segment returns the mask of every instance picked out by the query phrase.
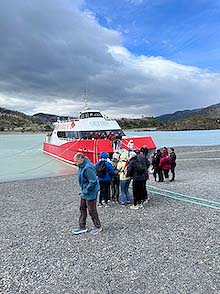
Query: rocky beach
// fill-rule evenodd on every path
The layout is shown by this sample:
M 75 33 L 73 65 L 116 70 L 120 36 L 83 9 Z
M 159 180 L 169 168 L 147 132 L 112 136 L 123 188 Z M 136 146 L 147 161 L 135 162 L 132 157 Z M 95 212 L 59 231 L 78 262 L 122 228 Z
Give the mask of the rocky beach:
M 1 249 L 0 288 L 2 293 L 46 293 L 119 294 L 147 293 L 152 294 L 175 293 L 216 294 L 220 293 L 220 252 L 219 248 L 220 226 L 220 146 L 205 146 L 201 147 L 179 147 L 175 148 L 177 156 L 176 181 L 160 183 L 155 182 L 151 174 L 148 183 L 148 188 L 150 200 L 144 209 L 132 210 L 127 207 L 122 209 L 117 203 L 107 208 L 98 208 L 103 230 L 99 235 L 93 236 L 88 233 L 78 236 L 73 236 L 70 230 L 78 225 L 79 209 L 79 188 L 76 175 L 56 177 L 0 183 L 1 207 L 1 238 L 0 245 Z M 88 215 L 88 227 L 93 226 Z

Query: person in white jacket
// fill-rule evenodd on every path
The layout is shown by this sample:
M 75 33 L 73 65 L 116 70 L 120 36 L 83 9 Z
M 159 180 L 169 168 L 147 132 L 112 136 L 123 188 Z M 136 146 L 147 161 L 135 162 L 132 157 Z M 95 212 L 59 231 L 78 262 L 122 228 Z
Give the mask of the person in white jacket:
M 127 146 L 128 150 L 128 160 L 130 156 L 130 152 L 133 151 L 134 151 L 135 148 L 133 140 L 132 139 L 128 142 Z

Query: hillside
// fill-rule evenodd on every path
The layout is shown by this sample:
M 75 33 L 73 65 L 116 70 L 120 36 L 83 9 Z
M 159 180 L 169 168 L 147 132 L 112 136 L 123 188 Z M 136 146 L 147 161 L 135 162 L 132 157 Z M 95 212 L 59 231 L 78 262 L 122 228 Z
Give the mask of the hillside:
M 194 130 L 203 130 L 220 129 L 220 121 L 218 120 L 207 117 L 197 116 L 193 116 L 193 117 L 172 121 L 163 122 L 160 127 L 157 128 L 157 130 L 162 130 L 175 131 Z
M 172 114 L 167 114 L 155 118 L 153 117 L 146 117 L 133 119 L 127 118 L 118 119 L 117 121 L 122 129 L 147 129 L 151 128 L 159 130 L 195 130 L 220 129 L 220 104 L 217 104 L 204 108 L 192 110 L 178 111 Z M 29 116 L 21 112 L 9 110 L 4 108 L 0 108 L 0 131 L 19 131 L 23 132 L 28 131 L 36 132 L 43 131 L 49 131 L 53 129 L 53 122 L 57 121 L 58 115 L 39 113 L 32 115 L 34 116 Z M 69 118 L 66 116 L 60 116 L 59 118 L 62 120 Z
M 194 116 L 205 117 L 216 120 L 219 119 L 220 119 L 220 103 L 217 104 L 213 105 L 212 105 L 205 108 L 202 108 L 191 110 L 177 111 L 171 114 L 166 114 L 156 117 L 157 120 L 162 121 L 174 121 L 192 117 Z
M 38 119 L 32 116 L 29 116 L 21 112 L 9 110 L 4 108 L 0 108 L 0 131 L 42 131 L 46 130 L 46 125 L 45 125 Z

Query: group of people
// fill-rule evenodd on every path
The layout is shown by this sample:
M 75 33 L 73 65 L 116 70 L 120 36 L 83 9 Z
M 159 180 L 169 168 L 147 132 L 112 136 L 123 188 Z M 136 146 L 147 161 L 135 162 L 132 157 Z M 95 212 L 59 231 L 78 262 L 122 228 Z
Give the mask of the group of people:
M 149 168 L 151 162 L 153 169 L 153 174 L 156 181 L 159 176 L 159 183 L 169 178 L 169 170 L 171 170 L 172 175 L 171 182 L 175 179 L 176 156 L 173 148 L 170 148 L 170 153 L 166 147 L 163 148 L 162 152 L 158 149 L 154 154 L 150 160 L 148 156 L 148 150 L 146 146 L 143 146 L 139 151 L 135 151 L 130 148 L 126 151 L 113 153 L 111 160 L 107 152 L 100 152 L 100 160 L 94 165 L 80 152 L 74 156 L 74 162 L 79 167 L 78 176 L 79 183 L 81 190 L 79 227 L 71 231 L 75 234 L 79 234 L 89 231 L 86 227 L 87 208 L 95 227 L 89 232 L 94 235 L 95 235 L 102 231 L 100 222 L 97 211 L 96 204 L 98 193 L 99 192 L 98 206 L 103 207 L 107 207 L 110 202 L 118 202 L 123 207 L 129 204 L 131 209 L 136 209 L 143 208 L 143 204 L 148 201 L 148 194 L 146 188 L 146 182 L 149 178 L 148 168 Z M 133 195 L 133 200 L 128 186 L 133 179 L 132 189 Z
M 149 161 L 147 157 L 141 152 L 138 154 L 132 150 L 129 154 L 125 151 L 120 154 L 117 152 L 115 152 L 110 160 L 107 152 L 102 152 L 100 155 L 100 160 L 95 164 L 96 172 L 98 179 L 100 187 L 99 200 L 99 206 L 103 206 L 107 207 L 109 202 L 117 202 L 123 207 L 132 203 L 131 195 L 128 188 L 130 183 L 131 179 L 133 179 L 133 205 L 130 207 L 133 209 L 137 209 L 143 206 L 143 202 L 148 200 L 146 188 L 146 182 L 148 178 L 148 173 Z M 105 169 L 102 175 L 103 165 Z
M 163 147 L 162 151 L 159 149 L 155 151 L 153 156 L 152 159 L 152 163 L 153 175 L 156 182 L 158 176 L 158 182 L 163 182 L 165 178 L 167 181 L 169 178 L 169 171 L 171 171 L 171 173 L 172 177 L 171 177 L 170 181 L 174 181 L 175 179 L 176 156 L 176 155 L 174 151 L 174 148 L 170 148 L 170 150 L 169 151 L 167 147 Z

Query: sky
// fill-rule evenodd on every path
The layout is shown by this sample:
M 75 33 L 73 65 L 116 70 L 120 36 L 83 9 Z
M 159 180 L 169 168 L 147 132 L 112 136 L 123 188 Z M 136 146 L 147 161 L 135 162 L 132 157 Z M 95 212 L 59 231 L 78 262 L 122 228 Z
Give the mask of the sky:
M 30 115 L 40 112 L 61 115 L 75 115 L 84 108 L 84 95 L 87 88 L 88 103 L 91 108 L 101 110 L 104 114 L 114 117 L 127 117 L 156 116 L 181 110 L 205 107 L 220 102 L 220 0 L 212 0 L 77 0 L 1 0 L 0 19 L 0 107 L 23 112 Z

